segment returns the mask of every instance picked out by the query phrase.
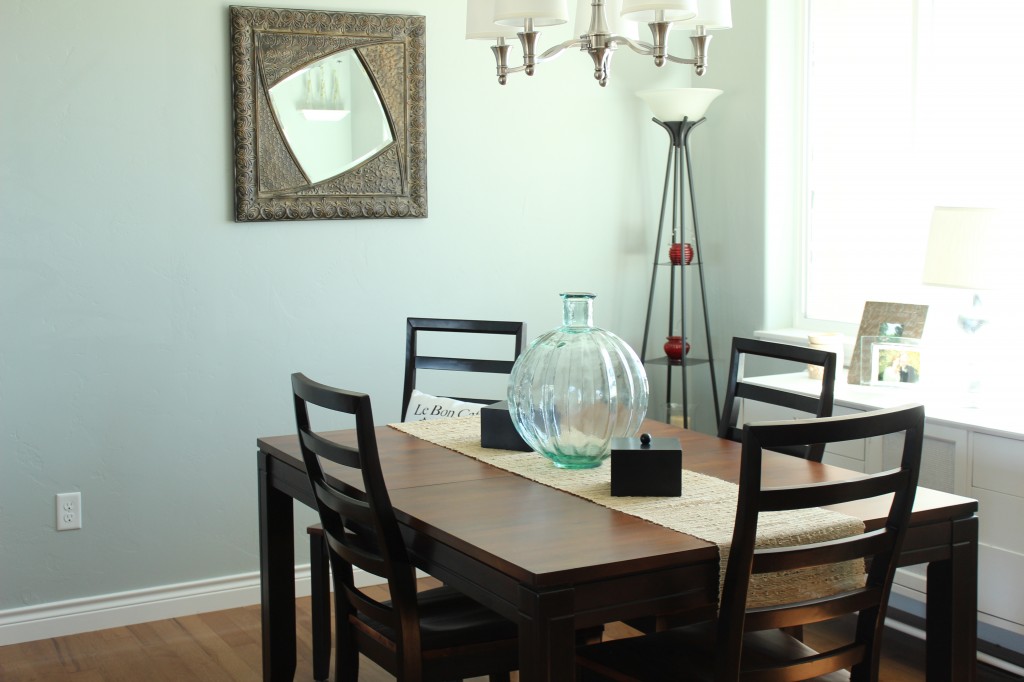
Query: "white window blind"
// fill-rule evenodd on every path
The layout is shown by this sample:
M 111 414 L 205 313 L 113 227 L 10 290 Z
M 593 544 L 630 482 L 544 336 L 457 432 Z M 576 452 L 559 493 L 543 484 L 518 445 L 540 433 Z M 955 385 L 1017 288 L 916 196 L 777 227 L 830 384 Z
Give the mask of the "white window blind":
M 803 297 L 803 319 L 857 323 L 865 300 L 925 302 L 940 293 L 921 284 L 925 244 L 933 206 L 1003 206 L 1020 201 L 1024 184 L 1024 65 L 1019 50 L 1024 24 L 1024 3 L 1013 0 L 858 0 L 808 0 L 805 109 L 806 131 Z

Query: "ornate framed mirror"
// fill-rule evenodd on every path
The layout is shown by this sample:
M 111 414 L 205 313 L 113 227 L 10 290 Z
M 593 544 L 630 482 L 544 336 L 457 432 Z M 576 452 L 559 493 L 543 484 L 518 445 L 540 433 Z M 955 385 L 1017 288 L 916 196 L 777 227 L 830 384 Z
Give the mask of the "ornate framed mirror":
M 235 216 L 237 222 L 281 220 L 408 217 L 427 217 L 425 97 L 425 17 L 419 16 L 318 11 L 230 6 L 233 113 Z

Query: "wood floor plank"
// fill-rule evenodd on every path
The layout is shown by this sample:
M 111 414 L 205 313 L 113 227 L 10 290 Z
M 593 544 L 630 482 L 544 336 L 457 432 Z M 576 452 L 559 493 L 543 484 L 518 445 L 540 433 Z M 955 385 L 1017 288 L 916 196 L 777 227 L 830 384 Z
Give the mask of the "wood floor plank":
M 262 666 L 260 608 L 256 605 L 233 609 L 0 647 L 0 681 L 5 682 L 216 682 L 248 682 L 260 679 Z M 924 643 L 903 633 L 888 630 L 884 644 L 881 680 L 885 682 L 924 682 Z M 309 598 L 297 599 L 297 663 L 296 680 L 312 680 Z M 394 678 L 364 658 L 360 668 L 360 682 L 390 682 Z M 821 624 L 804 629 L 808 644 L 838 636 L 836 628 L 849 626 Z M 1020 678 L 980 664 L 978 682 L 1007 682 Z M 636 632 L 621 624 L 610 624 L 605 631 L 605 638 L 628 636 Z M 438 586 L 437 580 L 420 580 L 421 589 Z M 371 588 L 377 597 L 386 597 L 386 589 Z

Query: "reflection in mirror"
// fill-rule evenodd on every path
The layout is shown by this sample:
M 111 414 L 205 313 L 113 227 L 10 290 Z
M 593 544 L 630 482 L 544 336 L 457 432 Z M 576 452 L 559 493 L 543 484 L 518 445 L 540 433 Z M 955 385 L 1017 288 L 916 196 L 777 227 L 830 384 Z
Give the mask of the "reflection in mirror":
M 401 217 L 427 217 L 425 94 L 425 17 L 418 16 L 230 6 L 235 178 L 235 221 L 248 221 Z
M 390 125 L 373 82 L 353 50 L 345 50 L 323 58 L 300 70 L 270 88 L 269 95 L 274 113 L 292 153 L 310 183 L 316 183 L 340 174 L 376 155 L 394 141 Z

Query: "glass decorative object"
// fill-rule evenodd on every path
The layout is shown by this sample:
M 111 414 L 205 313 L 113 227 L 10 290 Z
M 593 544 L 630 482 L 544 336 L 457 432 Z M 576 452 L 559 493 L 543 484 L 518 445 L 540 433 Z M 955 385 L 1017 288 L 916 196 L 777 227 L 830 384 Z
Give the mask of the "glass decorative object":
M 593 325 L 592 312 L 594 293 L 563 293 L 563 326 L 539 336 L 516 362 L 511 372 L 508 391 L 508 405 L 513 424 L 527 444 L 562 468 L 577 469 L 596 467 L 609 456 L 611 438 L 633 437 L 638 431 L 647 412 L 649 388 L 644 367 L 632 348 L 616 335 Z

